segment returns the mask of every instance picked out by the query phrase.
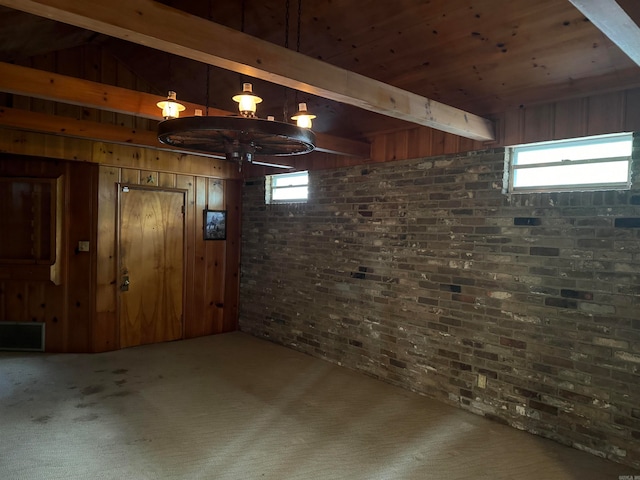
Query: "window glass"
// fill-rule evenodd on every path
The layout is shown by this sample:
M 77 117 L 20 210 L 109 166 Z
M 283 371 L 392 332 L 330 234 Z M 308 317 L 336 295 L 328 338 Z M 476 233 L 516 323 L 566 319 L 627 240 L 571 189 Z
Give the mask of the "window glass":
M 265 199 L 267 203 L 297 203 L 306 202 L 308 197 L 308 171 L 290 173 L 266 176 Z
M 507 149 L 507 158 L 510 162 L 509 191 L 588 190 L 621 189 L 630 187 L 630 169 L 632 146 L 632 134 L 618 134 L 602 136 L 518 146 Z

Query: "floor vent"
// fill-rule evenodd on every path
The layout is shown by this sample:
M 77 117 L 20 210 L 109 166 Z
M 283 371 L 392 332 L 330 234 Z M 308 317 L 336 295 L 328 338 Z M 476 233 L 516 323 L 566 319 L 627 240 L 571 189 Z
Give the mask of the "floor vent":
M 45 337 L 45 323 L 7 322 L 0 322 L 0 350 L 21 351 L 44 351 Z

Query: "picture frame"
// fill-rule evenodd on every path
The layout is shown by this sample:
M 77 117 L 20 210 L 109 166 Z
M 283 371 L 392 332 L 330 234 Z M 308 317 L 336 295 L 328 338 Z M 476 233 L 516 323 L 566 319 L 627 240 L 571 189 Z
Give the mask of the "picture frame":
M 203 236 L 204 240 L 226 240 L 226 226 L 227 212 L 224 210 L 214 210 L 204 209 L 203 214 L 204 219 L 203 226 Z

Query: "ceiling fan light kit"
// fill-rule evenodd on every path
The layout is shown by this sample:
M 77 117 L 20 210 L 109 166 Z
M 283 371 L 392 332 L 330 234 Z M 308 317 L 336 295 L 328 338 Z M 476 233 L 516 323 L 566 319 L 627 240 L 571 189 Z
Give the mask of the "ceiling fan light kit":
M 316 118 L 316 116 L 308 112 L 306 103 L 299 103 L 299 110 L 290 118 L 296 121 L 298 126 L 304 128 L 312 128 L 312 120 Z
M 252 84 L 250 83 L 243 83 L 243 88 L 242 92 L 232 97 L 233 101 L 237 102 L 239 111 L 242 116 L 249 118 L 255 118 L 256 116 L 257 104 L 262 102 L 262 98 L 253 93 Z
M 165 120 L 179 117 L 180 112 L 185 111 L 185 106 L 177 102 L 177 97 L 175 91 L 169 91 L 168 94 L 167 99 L 159 102 L 156 104 L 162 111 L 162 115 Z
M 163 111 L 164 121 L 158 125 L 158 140 L 164 144 L 210 154 L 224 154 L 226 159 L 238 163 L 241 170 L 243 162 L 281 168 L 293 168 L 290 166 L 256 161 L 254 156 L 274 156 L 279 157 L 305 154 L 314 150 L 316 143 L 315 134 L 311 131 L 312 119 L 317 117 L 308 111 L 306 103 L 298 103 L 298 110 L 290 119 L 296 121 L 296 125 L 276 121 L 272 115 L 265 120 L 256 117 L 257 105 L 263 99 L 254 93 L 251 83 L 245 82 L 241 92 L 231 98 L 238 103 L 239 116 L 202 116 L 202 111 L 196 111 L 195 116 L 179 118 L 179 112 L 185 108 L 176 102 L 176 93 L 170 90 L 168 100 L 157 104 Z M 300 34 L 302 2 L 298 0 L 298 9 L 297 52 L 300 48 Z M 289 26 L 289 0 L 286 1 L 286 36 L 285 47 L 288 47 Z M 245 6 L 243 1 L 242 6 L 242 24 L 241 31 L 244 32 L 244 24 Z M 209 70 L 207 70 L 207 107 L 209 98 Z M 209 8 L 211 12 L 211 2 Z
M 287 156 L 305 154 L 315 150 L 315 134 L 310 130 L 286 123 L 273 120 L 235 116 L 192 116 L 165 120 L 158 125 L 158 138 L 162 143 L 180 148 L 209 153 L 224 153 L 228 160 L 237 162 L 262 163 L 255 160 L 254 156 Z
M 174 117 L 168 116 L 158 126 L 158 138 L 160 142 L 174 147 L 203 152 L 209 154 L 215 153 L 224 154 L 226 159 L 237 163 L 241 169 L 243 162 L 281 168 L 293 168 L 289 166 L 263 162 L 256 160 L 255 156 L 274 156 L 278 157 L 305 154 L 314 150 L 316 142 L 314 133 L 310 129 L 312 116 L 307 112 L 305 104 L 300 104 L 300 112 L 293 117 L 299 121 L 297 125 L 275 121 L 272 116 L 264 119 L 256 117 L 256 105 L 263 100 L 254 94 L 250 83 L 244 83 L 242 92 L 232 98 L 238 103 L 239 115 L 221 116 L 203 116 L 201 111 L 192 116 L 179 117 L 179 110 Z M 175 92 L 171 92 L 173 101 L 170 103 L 175 104 Z

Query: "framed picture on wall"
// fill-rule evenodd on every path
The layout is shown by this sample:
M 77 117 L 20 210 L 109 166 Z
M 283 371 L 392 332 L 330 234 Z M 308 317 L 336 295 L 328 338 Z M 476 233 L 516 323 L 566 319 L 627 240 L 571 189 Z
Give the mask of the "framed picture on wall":
M 204 209 L 204 240 L 226 240 L 226 211 L 216 210 L 210 210 Z

